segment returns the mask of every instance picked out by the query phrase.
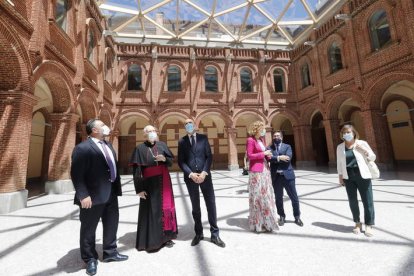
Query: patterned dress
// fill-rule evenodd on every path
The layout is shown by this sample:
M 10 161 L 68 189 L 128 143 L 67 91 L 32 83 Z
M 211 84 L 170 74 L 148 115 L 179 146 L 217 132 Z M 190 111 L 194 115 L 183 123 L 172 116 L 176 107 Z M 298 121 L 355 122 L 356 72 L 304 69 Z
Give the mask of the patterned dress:
M 251 231 L 260 232 L 272 231 L 278 229 L 274 190 L 272 184 L 268 162 L 263 159 L 263 172 L 249 172 L 249 227 Z M 264 151 L 264 147 L 262 143 L 260 143 L 261 151 Z M 253 151 L 257 151 L 254 148 Z

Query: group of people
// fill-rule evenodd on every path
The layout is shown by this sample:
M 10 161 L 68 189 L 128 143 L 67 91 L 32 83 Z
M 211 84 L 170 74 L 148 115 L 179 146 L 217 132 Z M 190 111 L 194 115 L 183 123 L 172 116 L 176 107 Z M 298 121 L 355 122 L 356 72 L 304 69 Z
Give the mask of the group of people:
M 102 219 L 103 231 L 103 262 L 124 261 L 129 258 L 117 251 L 116 237 L 119 220 L 118 196 L 122 195 L 120 178 L 116 154 L 112 146 L 104 138 L 110 134 L 110 128 L 98 119 L 90 119 L 86 125 L 88 139 L 76 146 L 72 154 L 71 178 L 76 191 L 74 201 L 80 208 L 80 244 L 81 258 L 86 264 L 86 274 L 91 275 L 97 274 L 98 254 L 95 248 L 95 234 L 98 223 Z M 283 203 L 283 194 L 285 189 L 292 203 L 294 217 L 296 225 L 303 226 L 295 183 L 295 175 L 291 162 L 293 156 L 291 146 L 283 142 L 283 135 L 281 131 L 274 132 L 272 142 L 266 146 L 265 139 L 266 131 L 264 123 L 258 120 L 251 125 L 246 144 L 246 155 L 248 160 L 249 188 L 249 228 L 255 232 L 272 232 L 285 224 L 286 218 Z M 133 179 L 136 192 L 140 199 L 136 243 L 136 250 L 154 252 L 163 247 L 173 247 L 178 231 L 175 205 L 172 184 L 168 168 L 175 158 L 165 142 L 159 141 L 156 129 L 149 124 L 143 130 L 145 141 L 136 147 L 131 155 L 130 164 L 133 168 Z M 212 163 L 211 148 L 207 136 L 196 132 L 196 127 L 192 119 L 186 119 L 184 125 L 187 134 L 178 141 L 178 164 L 182 171 L 191 202 L 195 236 L 191 242 L 191 246 L 196 246 L 204 238 L 201 218 L 200 195 L 201 190 L 207 209 L 211 235 L 210 241 L 220 247 L 226 247 L 219 235 L 215 198 L 210 168 Z M 371 236 L 374 223 L 374 213 L 371 178 L 366 161 L 375 161 L 375 155 L 367 143 L 359 139 L 357 131 L 350 125 L 345 125 L 341 131 L 341 139 L 345 140 L 337 148 L 339 183 L 346 188 L 355 226 L 353 230 L 355 234 L 362 232 L 357 195 L 359 191 L 365 210 L 365 235 Z
M 286 215 L 284 211 L 283 196 L 285 189 L 292 203 L 294 217 L 296 225 L 304 226 L 300 216 L 299 200 L 297 194 L 295 183 L 295 175 L 291 164 L 292 156 L 292 149 L 290 145 L 282 143 L 283 135 L 281 131 L 274 132 L 272 143 L 266 147 L 265 140 L 266 131 L 264 123 L 260 121 L 256 121 L 250 127 L 246 145 L 246 151 L 249 162 L 249 224 L 250 230 L 257 232 L 271 232 L 278 229 L 278 226 L 283 226 L 286 220 Z M 276 214 L 276 210 L 280 217 L 278 221 Z
M 95 234 L 98 223 L 102 218 L 103 232 L 103 262 L 122 261 L 128 260 L 128 256 L 121 254 L 117 251 L 116 236 L 119 220 L 118 196 L 122 195 L 120 178 L 116 156 L 114 149 L 104 138 L 110 134 L 110 129 L 102 121 L 95 119 L 90 119 L 86 125 L 88 139 L 76 146 L 72 154 L 71 178 L 76 191 L 74 203 L 80 206 L 80 244 L 81 258 L 86 264 L 86 274 L 91 275 L 97 274 L 98 254 L 95 248 Z M 178 231 L 174 198 L 172 184 L 168 168 L 172 164 L 174 157 L 166 143 L 159 141 L 156 129 L 150 124 L 143 129 L 145 141 L 134 149 L 129 163 L 133 168 L 133 179 L 136 192 L 140 198 L 136 243 L 137 250 L 144 250 L 153 253 L 163 247 L 173 247 Z M 210 144 L 206 135 L 197 133 L 193 119 L 187 119 L 184 125 L 187 135 L 181 138 L 178 144 L 178 164 L 184 174 L 184 178 L 191 201 L 195 235 L 190 246 L 196 246 L 204 237 L 201 217 L 200 194 L 201 189 L 207 209 L 211 235 L 210 241 L 216 245 L 225 248 L 225 243 L 220 239 L 217 223 L 217 216 L 214 189 L 210 169 L 212 162 L 212 156 Z

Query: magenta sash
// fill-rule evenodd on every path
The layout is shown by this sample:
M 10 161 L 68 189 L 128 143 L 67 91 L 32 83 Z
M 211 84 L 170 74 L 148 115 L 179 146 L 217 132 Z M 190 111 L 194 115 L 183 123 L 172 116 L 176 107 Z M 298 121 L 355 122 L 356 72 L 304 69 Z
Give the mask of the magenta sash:
M 163 164 L 160 165 L 147 167 L 143 170 L 143 174 L 144 178 L 156 176 L 162 176 L 162 189 L 161 194 L 163 221 L 163 231 L 170 231 L 177 232 L 176 215 L 175 206 L 173 193 L 171 180 L 169 172 L 167 166 Z

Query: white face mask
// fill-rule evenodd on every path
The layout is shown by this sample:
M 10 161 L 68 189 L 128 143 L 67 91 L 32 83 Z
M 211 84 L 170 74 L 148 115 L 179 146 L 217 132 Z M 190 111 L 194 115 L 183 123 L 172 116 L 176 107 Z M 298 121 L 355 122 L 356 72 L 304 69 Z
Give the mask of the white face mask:
M 152 142 L 153 142 L 155 141 L 157 137 L 157 133 L 155 132 L 149 132 L 148 135 L 148 140 Z
M 344 135 L 343 133 L 343 138 L 344 140 L 349 142 L 353 140 L 354 138 L 354 137 L 353 133 L 345 133 Z
M 260 132 L 260 136 L 263 137 L 266 135 L 266 130 L 264 129 Z
M 111 131 L 109 127 L 105 125 L 102 127 L 102 133 L 104 136 L 108 136 L 110 135 L 110 131 Z

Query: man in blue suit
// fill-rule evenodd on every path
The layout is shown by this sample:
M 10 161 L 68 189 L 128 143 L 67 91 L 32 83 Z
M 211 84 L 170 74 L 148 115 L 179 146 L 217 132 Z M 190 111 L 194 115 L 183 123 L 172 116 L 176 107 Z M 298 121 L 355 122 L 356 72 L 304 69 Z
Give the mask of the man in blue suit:
M 196 234 L 190 245 L 194 246 L 204 239 L 201 217 L 200 200 L 200 188 L 203 195 L 207 209 L 211 235 L 211 242 L 221 247 L 225 247 L 225 243 L 219 238 L 219 229 L 217 225 L 217 219 L 215 197 L 210 169 L 212 161 L 212 155 L 210 146 L 207 135 L 195 133 L 194 120 L 187 119 L 184 124 L 187 134 L 179 140 L 178 147 L 178 164 L 184 174 L 184 178 L 189 194 L 192 206 L 192 213 L 195 224 L 194 230 Z
M 292 155 L 293 155 L 291 146 L 288 144 L 282 143 L 283 135 L 281 131 L 276 131 L 273 136 L 272 145 L 268 147 L 272 152 L 272 156 L 270 160 L 270 167 L 272 179 L 272 182 L 275 194 L 277 211 L 280 217 L 279 222 L 280 227 L 284 225 L 286 216 L 284 211 L 283 200 L 284 187 L 292 203 L 293 211 L 296 225 L 303 226 L 303 222 L 300 218 L 300 214 L 299 201 L 295 185 L 295 176 L 293 168 L 291 164 Z
M 110 135 L 110 129 L 101 120 L 91 119 L 86 123 L 86 131 L 89 136 L 87 140 L 77 145 L 74 149 L 72 155 L 71 176 L 75 191 L 74 203 L 80 207 L 80 247 L 81 257 L 86 264 L 86 274 L 93 275 L 97 273 L 97 266 L 98 254 L 95 248 L 95 233 L 99 222 L 102 218 L 103 232 L 103 262 L 124 261 L 128 259 L 128 256 L 118 253 L 117 249 L 116 238 L 119 220 L 118 196 L 122 195 L 119 171 L 117 169 L 117 161 L 115 152 L 111 144 L 105 141 L 104 137 Z

